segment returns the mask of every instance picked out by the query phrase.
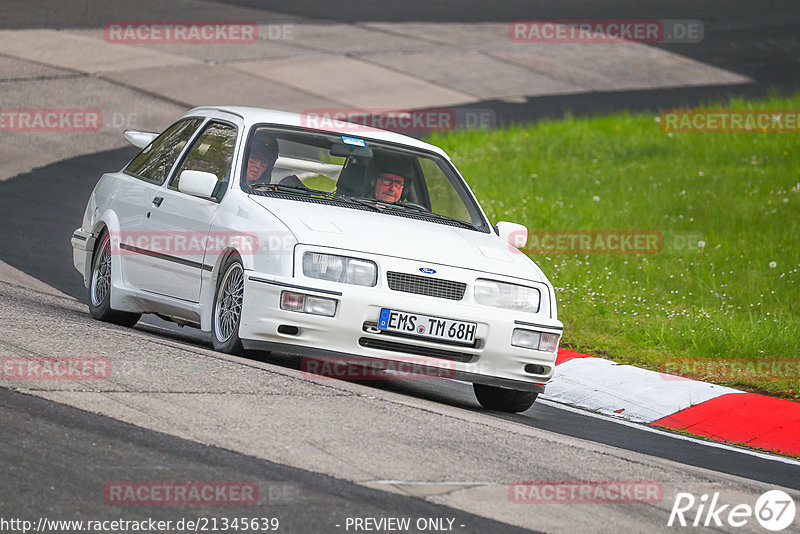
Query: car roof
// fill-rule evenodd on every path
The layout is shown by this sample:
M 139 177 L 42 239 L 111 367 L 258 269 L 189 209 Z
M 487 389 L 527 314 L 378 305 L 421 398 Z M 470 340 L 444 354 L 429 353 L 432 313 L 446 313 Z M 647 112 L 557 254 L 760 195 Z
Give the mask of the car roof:
M 330 120 L 326 117 L 319 117 L 284 111 L 242 106 L 204 106 L 191 109 L 187 115 L 220 111 L 230 113 L 241 117 L 245 120 L 245 124 L 248 128 L 254 124 L 265 123 L 297 127 L 307 127 L 311 129 L 361 138 L 404 145 L 436 153 L 450 160 L 449 156 L 441 148 L 411 137 L 393 132 L 362 125 L 358 125 L 357 131 L 353 131 L 353 123 L 336 120 Z M 328 127 L 312 128 L 308 125 L 323 119 Z

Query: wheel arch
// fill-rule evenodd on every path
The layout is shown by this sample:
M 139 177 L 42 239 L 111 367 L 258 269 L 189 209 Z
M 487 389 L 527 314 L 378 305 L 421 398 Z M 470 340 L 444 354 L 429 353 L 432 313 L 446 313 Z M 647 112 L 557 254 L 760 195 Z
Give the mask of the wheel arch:
M 94 240 L 90 259 L 87 263 L 87 274 L 91 277 L 91 271 L 94 261 L 98 243 L 100 242 L 100 237 L 105 233 L 109 234 L 111 238 L 112 272 L 111 297 L 111 306 L 115 309 L 125 309 L 122 302 L 118 302 L 118 295 L 114 288 L 124 287 L 124 276 L 123 267 L 119 259 L 119 246 L 120 224 L 116 213 L 112 210 L 108 209 L 94 221 L 91 227 L 91 233 Z M 115 234 L 118 238 L 115 243 Z
M 207 282 L 203 283 L 201 289 L 201 301 L 202 305 L 201 320 L 201 330 L 207 332 L 211 332 L 213 313 L 214 298 L 222 268 L 231 256 L 237 256 L 242 263 L 244 271 L 252 270 L 252 265 L 245 264 L 245 256 L 237 248 L 228 246 L 218 254 Z
M 100 237 L 105 233 L 112 233 L 108 226 L 119 228 L 119 223 L 115 214 L 111 211 L 107 211 L 92 224 L 89 230 L 90 234 L 88 246 L 89 253 L 87 259 L 84 264 L 84 277 L 87 287 L 90 283 L 92 270 L 97 249 L 100 242 Z M 114 263 L 112 260 L 112 270 L 114 267 Z

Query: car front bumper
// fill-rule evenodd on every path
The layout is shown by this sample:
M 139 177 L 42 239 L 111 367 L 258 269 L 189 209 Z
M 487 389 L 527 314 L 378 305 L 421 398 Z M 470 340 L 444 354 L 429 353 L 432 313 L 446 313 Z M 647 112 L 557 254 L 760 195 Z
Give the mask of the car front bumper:
M 556 353 L 512 346 L 511 337 L 515 327 L 560 335 L 563 327 L 559 321 L 536 315 L 373 287 L 365 287 L 305 279 L 279 278 L 250 271 L 245 278 L 245 295 L 239 334 L 245 348 L 249 350 L 266 350 L 312 358 L 328 358 L 348 363 L 377 363 L 379 368 L 392 368 L 426 376 L 455 379 L 515 389 L 542 392 L 546 383 L 551 379 L 555 368 Z M 471 346 L 435 341 L 378 331 L 377 324 L 381 307 L 438 317 L 477 323 L 475 345 Z M 336 314 L 330 317 L 280 309 L 282 291 L 289 291 L 338 300 Z M 385 364 L 398 361 L 398 366 Z
M 91 261 L 91 256 L 94 250 L 95 236 L 90 232 L 78 228 L 73 231 L 71 238 L 71 243 L 73 251 L 73 263 L 75 267 L 83 276 L 84 280 L 84 284 L 88 287 L 90 277 Z

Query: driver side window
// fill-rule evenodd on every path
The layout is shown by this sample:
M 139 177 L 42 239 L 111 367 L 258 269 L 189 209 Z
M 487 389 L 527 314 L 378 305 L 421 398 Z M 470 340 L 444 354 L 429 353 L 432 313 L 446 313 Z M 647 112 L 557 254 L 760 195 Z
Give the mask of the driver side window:
M 192 135 L 204 120 L 200 118 L 179 120 L 155 139 L 126 166 L 125 172 L 147 181 L 160 185 L 164 183 L 168 173 L 183 148 Z
M 215 122 L 210 122 L 193 144 L 182 162 L 170 180 L 169 187 L 174 189 L 178 187 L 181 173 L 185 170 L 193 170 L 209 172 L 215 175 L 219 181 L 227 181 L 230 175 L 237 134 L 236 128 L 230 124 Z

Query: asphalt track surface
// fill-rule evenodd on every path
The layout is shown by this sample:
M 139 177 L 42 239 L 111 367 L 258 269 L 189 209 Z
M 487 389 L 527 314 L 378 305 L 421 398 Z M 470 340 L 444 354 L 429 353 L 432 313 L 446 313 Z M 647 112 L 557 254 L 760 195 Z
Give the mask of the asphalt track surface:
M 577 117 L 623 110 L 641 112 L 693 106 L 704 103 L 725 101 L 730 97 L 764 97 L 771 94 L 785 94 L 795 91 L 800 85 L 800 4 L 785 0 L 750 1 L 746 0 L 699 2 L 688 0 L 645 2 L 634 0 L 583 0 L 567 2 L 527 0 L 488 2 L 481 0 L 417 0 L 398 2 L 390 0 L 356 0 L 348 2 L 319 3 L 312 0 L 293 1 L 289 6 L 282 0 L 222 0 L 232 5 L 258 7 L 291 15 L 345 22 L 506 22 L 518 20 L 577 20 L 615 19 L 634 20 L 672 19 L 703 21 L 704 31 L 703 42 L 695 44 L 650 44 L 652 46 L 750 77 L 754 82 L 727 86 L 706 86 L 660 89 L 591 92 L 573 95 L 530 97 L 519 103 L 489 100 L 468 106 L 493 109 L 499 124 L 516 123 L 545 118 L 561 117 L 568 112 Z
M 330 532 L 343 530 L 347 517 L 377 517 L 452 518 L 459 532 L 472 533 L 530 531 L 424 501 L 382 491 L 177 438 L 78 410 L 64 405 L 0 388 L 0 431 L 4 435 L 2 454 L 4 469 L 3 485 L 15 490 L 0 492 L 0 514 L 36 522 L 41 516 L 52 519 L 99 519 L 122 517 L 129 521 L 210 518 L 256 517 L 277 518 L 283 532 Z M 258 488 L 258 505 L 220 506 L 107 505 L 105 487 L 110 481 L 149 480 L 199 481 L 206 480 L 254 483 Z
M 0 211 L 6 220 L 0 231 L 0 259 L 65 293 L 85 301 L 86 291 L 80 276 L 71 264 L 70 234 L 80 224 L 86 200 L 103 170 L 122 168 L 136 153 L 136 149 L 127 148 L 65 160 L 0 183 Z M 800 490 L 800 467 L 751 456 L 729 449 L 712 448 L 697 442 L 670 437 L 567 411 L 538 402 L 525 414 L 509 415 L 486 412 L 493 415 L 537 428 L 740 476 Z M 423 381 L 398 381 L 375 381 L 368 385 L 472 410 L 480 410 L 469 385 L 453 382 L 427 384 Z M 210 347 L 209 335 L 192 328 L 180 328 L 150 315 L 145 317 L 136 328 L 148 330 L 153 334 Z M 269 358 L 268 362 L 298 369 L 300 360 L 275 356 Z M 30 206 L 30 198 L 38 198 L 35 207 Z
M 661 1 L 617 0 L 584 0 L 569 2 L 530 0 L 508 0 L 501 2 L 488 2 L 484 0 L 363 0 L 320 2 L 313 0 L 220 0 L 220 3 L 264 10 L 263 23 L 290 21 L 299 17 L 326 22 L 368 23 L 375 22 L 510 22 L 516 20 L 592 20 L 599 19 L 634 20 L 673 19 L 703 21 L 704 37 L 701 43 L 649 44 L 658 48 L 749 77 L 753 82 L 741 84 L 616 91 L 600 91 L 569 95 L 529 97 L 518 101 L 486 100 L 463 107 L 492 109 L 499 124 L 517 123 L 544 118 L 561 117 L 568 112 L 576 116 L 599 114 L 615 111 L 649 112 L 723 101 L 731 97 L 765 97 L 771 94 L 788 94 L 800 87 L 800 3 L 789 0 L 742 0 L 699 2 L 692 0 Z M 157 3 L 145 1 L 133 5 L 122 3 L 110 4 L 102 0 L 64 0 L 55 7 L 43 1 L 4 0 L 0 29 L 55 28 L 99 28 L 109 20 L 147 20 L 156 16 Z
M 174 438 L 33 397 L 0 389 L 0 431 L 5 436 L 0 461 L 5 467 L 3 485 L 16 491 L 0 491 L 0 510 L 15 509 L 15 515 L 40 514 L 44 495 L 49 508 L 63 516 L 78 510 L 86 517 L 101 517 L 109 513 L 102 499 L 102 482 L 115 478 L 141 478 L 142 466 L 162 467 L 177 480 L 202 472 L 205 478 L 236 479 L 247 474 L 266 485 L 288 485 L 300 492 L 301 500 L 273 504 L 290 531 L 329 530 L 331 517 L 372 516 L 387 512 L 415 517 L 434 516 L 458 517 L 472 532 L 515 531 L 513 527 L 424 502 L 372 490 L 357 485 Z M 616 110 L 653 111 L 735 96 L 758 96 L 796 91 L 800 84 L 800 5 L 790 2 L 639 2 L 583 1 L 570 4 L 512 1 L 494 4 L 480 0 L 391 2 L 380 0 L 319 3 L 302 0 L 288 4 L 276 1 L 228 0 L 230 4 L 258 7 L 293 15 L 352 22 L 411 21 L 462 22 L 507 21 L 519 19 L 647 19 L 662 18 L 703 20 L 706 34 L 702 44 L 656 46 L 751 77 L 754 82 L 742 85 L 592 93 L 576 95 L 528 98 L 518 103 L 486 101 L 475 105 L 494 109 L 500 123 L 561 116 L 567 110 L 578 116 Z M 135 149 L 122 149 L 67 160 L 0 183 L 0 259 L 70 295 L 84 299 L 85 289 L 71 262 L 69 235 L 80 223 L 86 200 L 102 172 L 119 169 L 135 154 Z M 791 488 L 800 488 L 800 471 L 798 467 L 631 428 L 537 403 L 528 413 L 519 415 L 492 415 L 539 428 Z M 63 2 L 64 12 L 31 13 L 30 2 L 6 0 L 0 28 L 95 27 L 104 2 Z M 457 383 L 435 388 L 419 383 L 386 382 L 373 386 L 479 411 L 468 387 Z M 193 330 L 171 331 L 142 325 L 153 333 L 204 344 L 204 337 Z M 124 516 L 176 518 L 175 510 L 127 508 Z M 192 515 L 231 515 L 232 510 L 193 510 Z M 94 471 L 84 468 L 90 453 Z M 288 359 L 282 365 L 296 365 Z

